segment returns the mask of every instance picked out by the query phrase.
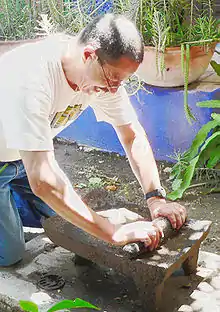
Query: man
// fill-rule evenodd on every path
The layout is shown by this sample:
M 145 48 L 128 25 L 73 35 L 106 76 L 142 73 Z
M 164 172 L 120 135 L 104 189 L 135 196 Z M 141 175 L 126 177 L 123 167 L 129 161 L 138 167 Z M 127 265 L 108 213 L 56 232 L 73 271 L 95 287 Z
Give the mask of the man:
M 95 19 L 76 37 L 67 36 L 61 34 L 30 44 L 17 48 L 3 55 L 0 60 L 0 92 L 1 96 L 0 107 L 0 169 L 7 163 L 8 165 L 0 176 L 0 266 L 9 266 L 21 260 L 25 250 L 25 245 L 21 221 L 11 191 L 14 190 L 30 202 L 37 213 L 44 217 L 48 217 L 56 213 L 60 215 L 68 221 L 99 238 L 115 245 L 123 245 L 127 243 L 141 240 L 152 249 L 157 247 L 162 232 L 152 222 L 148 222 L 143 219 L 123 225 L 117 226 L 85 205 L 73 189 L 71 184 L 67 177 L 60 168 L 54 156 L 53 143 L 53 137 L 76 119 L 89 104 L 93 108 L 98 121 L 103 120 L 112 124 L 117 133 L 130 161 L 131 166 L 146 196 L 146 202 L 150 210 L 152 219 L 161 216 L 168 217 L 174 228 L 180 228 L 186 219 L 186 212 L 184 207 L 173 203 L 166 203 L 160 181 L 155 161 L 145 133 L 139 123 L 125 91 L 121 83 L 136 71 L 143 58 L 143 45 L 141 37 L 133 24 L 124 17 L 107 14 Z

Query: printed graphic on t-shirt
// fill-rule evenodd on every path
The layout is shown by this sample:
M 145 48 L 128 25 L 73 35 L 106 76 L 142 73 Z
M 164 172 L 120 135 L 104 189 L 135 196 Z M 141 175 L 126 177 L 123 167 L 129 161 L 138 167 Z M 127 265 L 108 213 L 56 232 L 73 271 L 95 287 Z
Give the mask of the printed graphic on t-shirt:
M 77 104 L 73 106 L 68 106 L 65 111 L 59 112 L 56 113 L 52 121 L 51 122 L 51 127 L 53 128 L 57 128 L 61 126 L 65 126 L 68 121 L 71 121 L 76 119 L 82 112 L 82 104 Z

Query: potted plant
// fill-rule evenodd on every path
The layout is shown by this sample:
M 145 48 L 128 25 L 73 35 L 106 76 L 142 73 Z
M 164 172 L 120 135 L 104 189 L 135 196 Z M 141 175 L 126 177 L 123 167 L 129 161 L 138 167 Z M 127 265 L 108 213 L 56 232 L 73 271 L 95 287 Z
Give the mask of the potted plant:
M 143 62 L 139 67 L 136 73 L 146 84 L 162 87 L 174 87 L 185 86 L 185 109 L 188 119 L 193 117 L 188 106 L 187 97 L 187 90 L 188 84 L 196 80 L 206 71 L 214 52 L 216 44 L 220 39 L 219 21 L 214 17 L 213 10 L 213 2 L 210 0 L 147 0 L 143 1 L 125 0 L 113 0 L 115 12 L 126 14 L 130 19 L 134 20 L 143 36 L 145 47 L 145 54 Z
M 188 79 L 189 83 L 199 78 L 204 72 L 208 66 L 215 49 L 216 41 L 220 41 L 220 32 L 218 26 L 220 22 L 214 18 L 213 11 L 213 5 L 211 0 L 208 1 L 200 0 L 201 4 L 198 8 L 198 1 L 192 0 L 148 0 L 144 1 L 122 0 L 114 0 L 114 11 L 128 15 L 134 20 L 143 36 L 145 47 L 145 57 L 143 62 L 137 72 L 142 79 L 148 84 L 165 87 L 184 86 L 184 74 L 182 70 L 184 66 L 184 59 L 189 61 L 189 70 Z
M 64 31 L 72 34 L 77 33 L 97 14 L 108 9 L 109 4 L 107 0 L 103 1 L 99 0 L 93 3 L 91 3 L 85 0 L 62 0 L 58 1 L 52 0 L 43 0 L 39 1 L 25 0 L 0 0 L 0 55 L 5 52 L 17 46 L 22 44 L 39 40 L 39 38 L 43 37 L 57 31 Z

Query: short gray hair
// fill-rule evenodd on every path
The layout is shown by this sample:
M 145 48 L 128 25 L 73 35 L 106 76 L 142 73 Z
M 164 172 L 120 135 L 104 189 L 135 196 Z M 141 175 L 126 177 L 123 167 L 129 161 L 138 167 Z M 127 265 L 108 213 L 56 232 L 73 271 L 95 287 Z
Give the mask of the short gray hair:
M 78 39 L 80 44 L 86 44 L 90 43 L 95 46 L 97 55 L 100 57 L 103 62 L 114 61 L 120 59 L 120 57 L 125 56 L 138 63 L 140 63 L 143 61 L 144 51 L 144 46 L 142 37 L 133 22 L 132 22 L 123 15 L 116 15 L 108 13 L 97 17 L 93 20 L 83 29 L 79 35 Z

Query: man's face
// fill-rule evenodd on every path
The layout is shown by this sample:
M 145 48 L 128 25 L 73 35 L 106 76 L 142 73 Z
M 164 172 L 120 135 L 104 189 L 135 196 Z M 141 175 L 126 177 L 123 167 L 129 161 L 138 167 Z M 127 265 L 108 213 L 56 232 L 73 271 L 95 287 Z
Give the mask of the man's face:
M 121 85 L 123 81 L 127 80 L 138 68 L 139 64 L 125 57 L 122 57 L 118 60 L 111 63 L 107 63 L 102 60 L 98 58 L 94 51 L 89 51 L 89 53 L 84 53 L 85 59 L 84 86 L 83 91 L 89 93 L 102 91 L 107 92 L 115 93 Z

